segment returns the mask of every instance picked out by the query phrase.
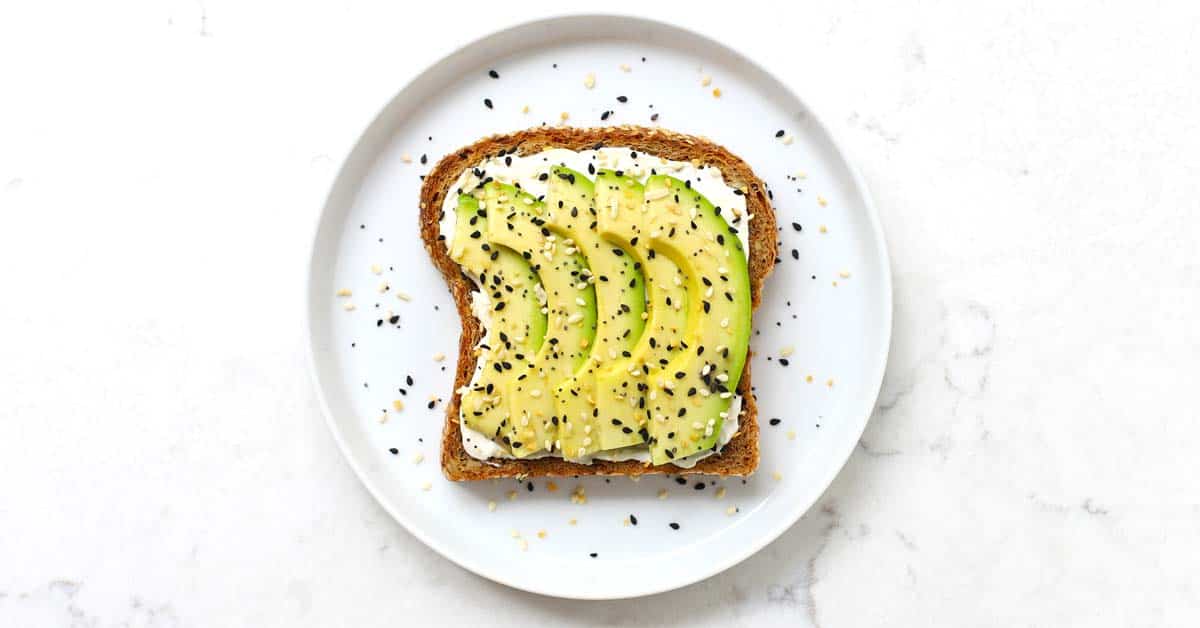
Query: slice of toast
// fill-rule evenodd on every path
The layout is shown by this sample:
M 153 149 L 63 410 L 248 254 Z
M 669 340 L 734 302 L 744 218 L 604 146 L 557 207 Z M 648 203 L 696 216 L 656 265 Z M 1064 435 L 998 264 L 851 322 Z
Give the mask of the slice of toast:
M 462 324 L 454 391 L 447 404 L 441 458 L 444 475 L 452 481 L 477 480 L 512 477 L 668 474 L 706 474 L 728 476 L 747 476 L 757 469 L 759 458 L 757 408 L 751 389 L 750 362 L 748 358 L 737 390 L 743 399 L 738 432 L 719 453 L 703 459 L 690 469 L 631 461 L 614 462 L 596 461 L 589 465 L 568 462 L 560 458 L 478 460 L 467 454 L 461 442 L 459 389 L 468 384 L 477 364 L 472 351 L 486 332 L 471 310 L 471 294 L 475 285 L 462 274 L 460 266 L 449 256 L 445 242 L 439 240 L 439 223 L 444 199 L 464 169 L 471 168 L 497 154 L 534 154 L 553 147 L 579 151 L 607 146 L 619 146 L 671 160 L 696 162 L 720 168 L 726 183 L 745 192 L 747 211 L 754 216 L 749 222 L 749 271 L 753 308 L 759 307 L 764 281 L 774 268 L 777 252 L 776 219 L 766 186 L 744 162 L 723 147 L 705 139 L 654 128 L 623 126 L 600 128 L 541 127 L 489 137 L 447 155 L 425 177 L 420 196 L 420 231 L 426 249 L 445 279 L 454 298 Z

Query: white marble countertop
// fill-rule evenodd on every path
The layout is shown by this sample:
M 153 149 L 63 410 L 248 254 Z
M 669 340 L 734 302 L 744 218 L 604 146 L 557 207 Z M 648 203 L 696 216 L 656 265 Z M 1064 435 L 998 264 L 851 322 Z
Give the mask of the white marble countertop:
M 1006 10 L 968 3 L 812 3 L 718 15 L 691 4 L 611 2 L 610 6 L 712 31 L 752 57 L 769 58 L 850 147 L 877 199 L 893 256 L 897 310 L 892 357 L 878 408 L 856 454 L 817 507 L 783 537 L 743 564 L 698 585 L 634 602 L 578 603 L 525 595 L 477 578 L 435 555 L 396 525 L 358 484 L 323 425 L 305 364 L 300 296 L 310 228 L 337 163 L 367 121 L 407 78 L 453 46 L 520 17 L 512 6 L 432 3 L 416 15 L 396 3 L 349 2 L 323 8 L 221 0 L 0 7 L 0 272 L 4 294 L 0 318 L 0 626 L 233 626 L 552 625 L 557 624 L 755 626 L 1187 626 L 1199 620 L 1200 490 L 1196 485 L 1197 413 L 1189 396 L 1200 368 L 1200 237 L 1199 11 L 1190 3 L 1098 7 L 1082 0 Z M 544 2 L 518 10 L 530 17 L 558 12 L 561 4 Z

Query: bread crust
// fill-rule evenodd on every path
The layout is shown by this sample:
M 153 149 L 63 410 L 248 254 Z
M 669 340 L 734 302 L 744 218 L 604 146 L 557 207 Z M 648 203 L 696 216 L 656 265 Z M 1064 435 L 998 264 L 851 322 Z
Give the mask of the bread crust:
M 720 168 L 726 182 L 744 192 L 748 211 L 755 217 L 749 221 L 749 268 L 752 308 L 759 307 L 764 282 L 773 270 L 777 254 L 776 219 L 767 188 L 746 163 L 721 146 L 706 139 L 656 128 L 629 126 L 597 128 L 541 127 L 483 138 L 442 158 L 425 178 L 420 195 L 420 232 L 427 252 L 447 282 L 462 323 L 454 388 L 447 407 L 440 454 L 444 476 L 453 481 L 550 476 L 638 476 L 646 474 L 705 474 L 743 477 L 756 471 L 759 459 L 757 408 L 751 389 L 750 361 L 748 357 L 737 389 L 743 400 L 738 432 L 719 453 L 699 461 L 693 468 L 685 469 L 671 465 L 652 465 L 636 461 L 611 462 L 599 460 L 587 465 L 550 457 L 530 460 L 505 459 L 486 462 L 470 457 L 463 447 L 459 420 L 460 388 L 469 383 L 477 362 L 472 350 L 484 336 L 484 329 L 469 307 L 474 286 L 450 257 L 444 243 L 438 239 L 443 199 L 463 171 L 499 154 L 534 154 L 553 147 L 579 151 L 607 146 L 621 146 L 670 160 L 693 161 Z

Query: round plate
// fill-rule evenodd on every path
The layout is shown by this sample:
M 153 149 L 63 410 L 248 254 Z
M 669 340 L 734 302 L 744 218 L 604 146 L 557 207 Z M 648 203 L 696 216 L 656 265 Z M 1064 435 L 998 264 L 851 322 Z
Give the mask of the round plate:
M 340 169 L 317 227 L 309 272 L 308 315 L 313 370 L 329 426 L 352 467 L 375 498 L 407 530 L 447 558 L 484 577 L 527 591 L 569 598 L 608 599 L 652 594 L 696 582 L 742 561 L 784 532 L 817 500 L 850 455 L 871 413 L 885 367 L 891 327 L 891 282 L 883 235 L 866 190 L 829 132 L 792 92 L 760 67 L 711 39 L 663 23 L 618 16 L 569 16 L 521 24 L 472 43 L 443 59 L 404 87 L 368 127 Z M 449 293 L 422 246 L 417 223 L 420 179 L 443 155 L 484 136 L 542 124 L 559 124 L 562 111 L 573 125 L 643 124 L 706 136 L 744 158 L 775 193 L 781 257 L 754 318 L 752 378 L 759 401 L 762 457 L 758 473 L 748 479 L 649 477 L 453 483 L 441 476 L 439 460 L 445 401 L 451 393 L 460 327 Z M 578 488 L 586 493 L 586 504 L 571 497 Z M 584 87 L 587 75 L 595 74 L 594 88 Z

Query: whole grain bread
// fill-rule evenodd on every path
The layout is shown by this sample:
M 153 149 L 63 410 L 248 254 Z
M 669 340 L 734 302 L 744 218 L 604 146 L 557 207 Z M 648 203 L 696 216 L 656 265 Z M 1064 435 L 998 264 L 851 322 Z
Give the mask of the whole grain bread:
M 457 307 L 462 325 L 454 390 L 447 407 L 441 452 L 442 469 L 448 480 L 459 481 L 513 477 L 668 474 L 707 474 L 727 476 L 747 476 L 757 469 L 759 456 L 757 409 L 751 389 L 750 363 L 747 359 L 737 392 L 744 398 L 738 432 L 719 453 L 701 460 L 691 469 L 629 461 L 617 462 L 597 461 L 587 466 L 558 458 L 478 460 L 469 456 L 463 447 L 459 420 L 460 388 L 468 384 L 477 363 L 472 351 L 486 332 L 469 308 L 474 284 L 463 275 L 458 264 L 450 258 L 445 243 L 438 239 L 442 204 L 462 171 L 500 154 L 530 155 L 552 148 L 583 150 L 616 145 L 672 160 L 691 161 L 719 168 L 728 184 L 744 192 L 748 211 L 755 217 L 749 222 L 749 270 L 753 308 L 759 307 L 764 282 L 773 269 L 777 254 L 776 219 L 766 186 L 742 160 L 718 144 L 702 138 L 656 128 L 621 126 L 600 128 L 539 127 L 513 133 L 488 137 L 445 156 L 425 177 L 420 196 L 420 233 L 431 259 L 444 276 Z

